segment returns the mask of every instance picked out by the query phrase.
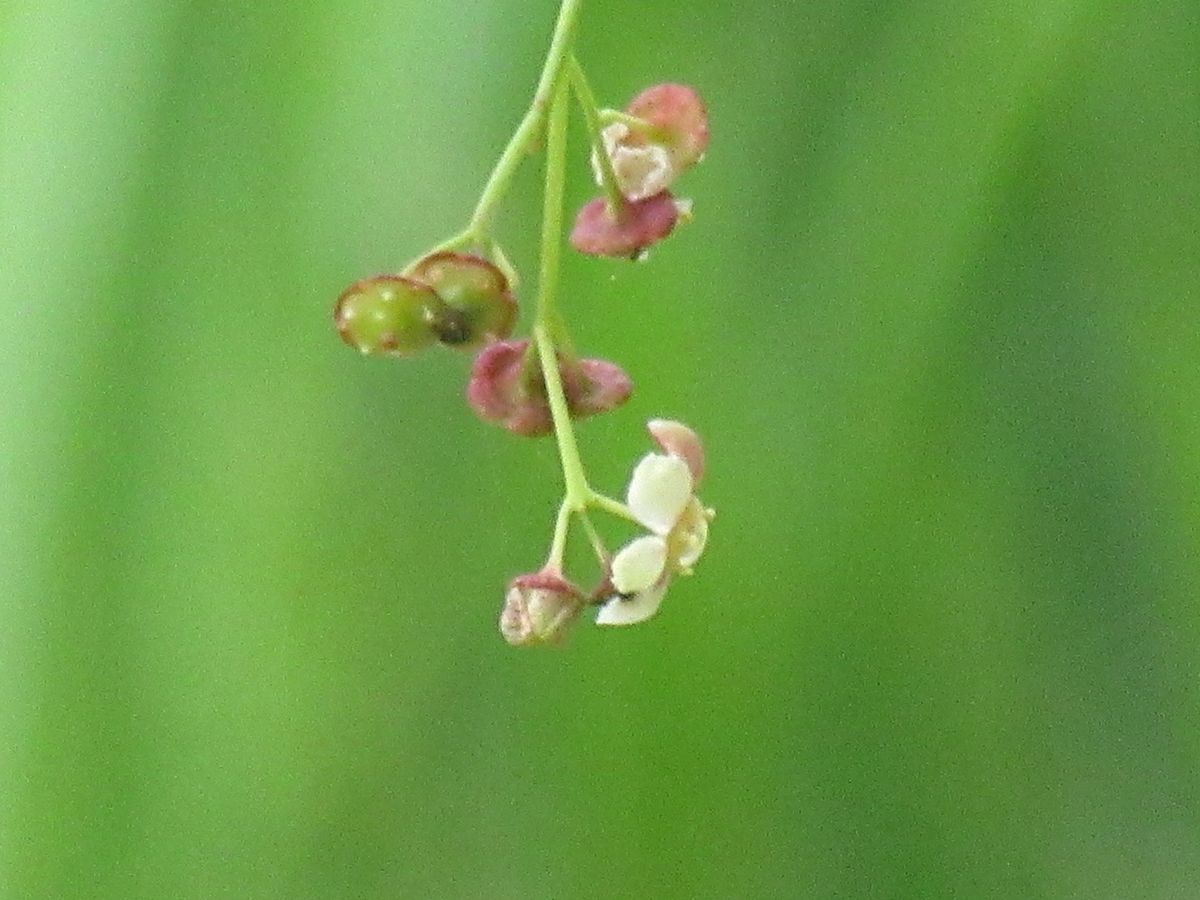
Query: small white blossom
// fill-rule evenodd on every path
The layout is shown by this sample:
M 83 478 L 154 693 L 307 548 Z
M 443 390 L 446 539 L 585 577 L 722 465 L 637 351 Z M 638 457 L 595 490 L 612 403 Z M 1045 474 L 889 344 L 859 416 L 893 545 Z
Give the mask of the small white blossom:
M 678 173 L 669 153 L 662 145 L 650 142 L 638 143 L 628 142 L 631 132 L 627 125 L 617 122 L 606 126 L 601 132 L 603 143 L 612 165 L 620 191 L 629 200 L 635 202 L 655 195 L 668 188 Z M 597 154 L 593 152 L 591 162 L 597 184 L 603 187 L 603 175 Z
M 627 504 L 634 516 L 650 533 L 635 538 L 618 551 L 611 563 L 611 581 L 617 594 L 600 609 L 596 622 L 603 625 L 625 625 L 644 621 L 656 613 L 672 578 L 677 574 L 689 574 L 704 550 L 712 511 L 704 507 L 694 495 L 696 475 L 703 470 L 703 451 L 698 439 L 686 426 L 655 420 L 651 424 L 651 434 L 664 448 L 675 452 L 646 454 L 635 466 L 627 493 Z

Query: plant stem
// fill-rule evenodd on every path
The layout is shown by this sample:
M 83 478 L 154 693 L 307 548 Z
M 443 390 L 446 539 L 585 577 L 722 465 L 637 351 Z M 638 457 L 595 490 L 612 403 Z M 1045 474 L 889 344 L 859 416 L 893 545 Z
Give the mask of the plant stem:
M 553 333 L 557 321 L 556 294 L 561 253 L 568 101 L 566 80 L 560 80 L 554 91 L 549 113 L 546 144 L 546 168 L 537 310 L 533 330 L 558 444 L 565 485 L 565 502 L 572 511 L 583 511 L 592 495 L 580 458 L 561 377 Z
M 598 109 L 597 117 L 598 121 L 602 126 L 618 122 L 627 126 L 631 131 L 652 139 L 660 139 L 667 136 L 663 129 L 657 127 L 645 120 L 622 111 L 609 108 Z
M 572 54 L 567 63 L 567 69 L 575 95 L 583 112 L 593 149 L 594 158 L 599 168 L 602 183 L 611 211 L 621 210 L 625 203 L 611 159 L 604 144 L 600 126 L 595 98 L 584 72 L 576 57 Z
M 611 556 L 608 551 L 603 539 L 593 523 L 587 511 L 580 513 L 580 518 L 598 561 L 603 566 L 608 566 L 611 560 Z
M 633 522 L 637 520 L 630 508 L 624 504 L 607 496 L 591 490 L 588 500 L 588 505 L 593 505 L 606 512 Z
M 560 506 L 556 519 L 555 527 L 551 546 L 545 568 L 552 569 L 561 575 L 572 510 L 565 498 Z
M 532 102 L 497 163 L 486 184 L 466 231 L 481 242 L 489 231 L 496 206 L 507 192 L 519 163 L 527 153 L 540 132 L 572 42 L 582 0 L 563 0 L 549 49 Z

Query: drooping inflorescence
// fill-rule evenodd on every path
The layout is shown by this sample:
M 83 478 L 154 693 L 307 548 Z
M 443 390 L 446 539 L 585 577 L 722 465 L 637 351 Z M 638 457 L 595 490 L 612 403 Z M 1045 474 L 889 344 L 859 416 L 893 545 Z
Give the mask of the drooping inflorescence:
M 576 355 L 556 293 L 563 225 L 567 108 L 573 95 L 583 116 L 592 144 L 591 168 L 602 194 L 579 210 L 569 235 L 570 246 L 585 254 L 637 259 L 691 216 L 691 202 L 672 195 L 677 179 L 703 159 L 709 140 L 707 112 L 698 92 L 686 85 L 666 83 L 645 88 L 622 111 L 598 108 L 583 69 L 572 50 L 581 0 L 563 0 L 555 33 L 534 99 L 496 166 L 466 227 L 398 272 L 361 279 L 345 290 L 334 307 L 334 323 L 343 340 L 365 355 L 408 357 L 439 344 L 475 354 L 466 389 L 467 402 L 480 418 L 527 438 L 553 434 L 559 447 L 565 488 L 544 565 L 510 580 L 500 618 L 500 633 L 514 646 L 559 644 L 587 606 L 599 606 L 598 625 L 630 625 L 655 615 L 673 577 L 689 574 L 705 547 L 712 513 L 694 495 L 704 469 L 704 452 L 698 435 L 682 423 L 656 418 L 647 427 L 662 452 L 646 454 L 633 469 L 625 503 L 594 490 L 586 477 L 572 421 L 614 410 L 630 398 L 634 382 L 616 362 Z M 538 294 L 529 336 L 513 338 L 518 318 L 515 271 L 492 230 L 494 215 L 522 158 L 544 143 L 546 166 Z M 576 520 L 582 525 L 601 569 L 597 585 L 583 590 L 563 572 L 569 530 Z M 612 555 L 590 515 L 596 509 L 645 530 Z

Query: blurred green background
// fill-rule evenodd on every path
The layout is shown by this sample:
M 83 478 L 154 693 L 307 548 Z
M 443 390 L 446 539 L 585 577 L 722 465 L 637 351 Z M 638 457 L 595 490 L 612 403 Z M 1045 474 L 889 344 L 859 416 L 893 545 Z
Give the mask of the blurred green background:
M 328 313 L 350 280 L 397 267 L 461 225 L 532 90 L 558 5 L 552 0 L 351 0 L 212 4 L 174 0 L 10 0 L 0 8 L 0 411 L 0 893 L 11 898 L 475 898 L 908 897 L 1188 898 L 1200 896 L 1200 317 L 1200 9 L 1194 1 L 989 0 L 821 3 L 587 0 L 579 50 L 602 101 L 620 106 L 643 85 L 666 78 L 697 84 L 709 100 L 714 138 L 708 161 L 684 181 L 698 217 L 641 265 L 570 257 L 563 300 L 582 350 L 620 360 L 639 384 L 630 405 L 579 429 L 593 482 L 620 494 L 651 415 L 678 416 L 703 432 L 711 458 L 703 497 L 720 511 L 707 556 L 649 626 L 612 632 L 583 625 L 563 652 L 513 651 L 495 632 L 505 580 L 541 561 L 560 489 L 555 448 L 482 425 L 460 400 L 469 360 L 438 351 L 408 362 L 362 360 L 337 341 Z M 500 232 L 533 285 L 540 168 L 524 166 Z M 571 209 L 591 195 L 579 118 L 573 119 Z

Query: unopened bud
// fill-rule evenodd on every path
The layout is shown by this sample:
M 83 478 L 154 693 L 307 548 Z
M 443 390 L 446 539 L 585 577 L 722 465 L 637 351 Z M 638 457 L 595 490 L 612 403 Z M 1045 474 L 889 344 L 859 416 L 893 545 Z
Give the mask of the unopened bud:
M 549 434 L 553 429 L 553 420 L 542 372 L 528 340 L 494 342 L 480 352 L 475 361 L 467 388 L 468 403 L 482 419 L 499 425 L 516 434 L 533 437 Z M 620 367 L 606 360 L 588 359 L 569 361 L 560 359 L 559 369 L 568 411 L 572 418 L 581 418 L 613 409 L 625 402 L 632 393 L 632 382 Z
M 670 193 L 664 191 L 639 201 L 626 203 L 617 209 L 610 209 L 607 200 L 603 197 L 592 200 L 579 211 L 570 238 L 571 244 L 581 252 L 592 255 L 637 258 L 643 250 L 670 234 L 678 218 L 678 208 Z
M 444 303 L 433 323 L 433 329 L 442 342 L 450 346 L 477 347 L 491 340 L 503 339 L 511 333 L 517 314 L 517 304 L 510 292 L 507 279 L 495 265 L 479 256 L 450 252 L 444 252 L 426 256 L 409 271 L 412 277 L 430 286 Z
M 556 573 L 543 571 L 517 576 L 509 585 L 499 621 L 499 629 L 504 638 L 513 646 L 531 646 L 563 643 L 570 627 L 585 606 L 585 600 L 579 589 Z
M 633 383 L 629 376 L 616 364 L 604 359 L 587 358 L 577 360 L 574 365 L 561 364 L 560 369 L 569 408 L 572 418 L 581 418 L 613 410 L 627 401 L 632 394 Z
M 343 340 L 363 353 L 402 356 L 417 352 L 437 340 L 431 325 L 440 301 L 431 288 L 414 280 L 396 275 L 380 275 L 354 283 L 339 297 L 334 310 L 334 322 Z

